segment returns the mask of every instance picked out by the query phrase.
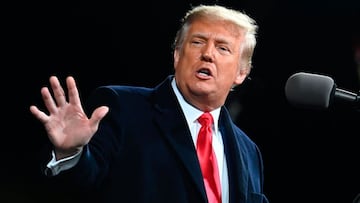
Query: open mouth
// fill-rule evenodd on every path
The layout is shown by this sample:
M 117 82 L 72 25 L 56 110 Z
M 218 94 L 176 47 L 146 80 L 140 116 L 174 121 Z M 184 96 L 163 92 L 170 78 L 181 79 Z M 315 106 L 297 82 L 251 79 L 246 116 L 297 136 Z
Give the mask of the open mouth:
M 211 76 L 211 71 L 208 69 L 201 69 L 197 72 L 201 75 L 206 76 Z

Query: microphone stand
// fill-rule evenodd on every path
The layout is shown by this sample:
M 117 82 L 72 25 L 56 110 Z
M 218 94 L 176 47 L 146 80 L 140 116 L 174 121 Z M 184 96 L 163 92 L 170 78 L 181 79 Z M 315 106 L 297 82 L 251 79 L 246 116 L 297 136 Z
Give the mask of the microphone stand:
M 345 104 L 349 104 L 350 103 L 354 104 L 353 106 L 357 112 L 360 112 L 360 92 L 359 90 L 357 94 L 353 92 L 352 92 L 342 89 L 336 88 L 336 90 L 334 93 L 333 97 L 335 101 L 334 102 Z

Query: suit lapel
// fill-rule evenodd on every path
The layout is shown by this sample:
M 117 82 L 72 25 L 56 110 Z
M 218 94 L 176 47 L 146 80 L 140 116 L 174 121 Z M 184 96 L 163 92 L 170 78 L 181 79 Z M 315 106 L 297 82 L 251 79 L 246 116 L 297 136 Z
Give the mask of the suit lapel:
M 165 81 L 155 88 L 152 98 L 155 110 L 154 122 L 155 122 L 163 133 L 164 138 L 168 141 L 169 145 L 173 150 L 189 174 L 197 188 L 203 197 L 204 201 L 206 200 L 206 194 L 204 189 L 201 171 L 196 154 L 196 150 L 193 143 L 183 112 L 182 112 L 175 95 L 171 87 L 171 82 L 172 76 L 169 76 Z M 245 161 L 246 153 L 241 141 L 235 133 L 230 115 L 226 108 L 222 108 L 219 125 L 223 140 L 225 154 L 228 170 L 230 202 L 241 202 L 247 199 L 246 194 L 249 178 Z
M 155 113 L 154 120 L 160 129 L 163 133 L 163 137 L 168 141 L 169 145 L 174 151 L 176 155 L 182 163 L 184 167 L 190 175 L 194 183 L 201 194 L 205 201 L 206 196 L 203 184 L 202 176 L 201 171 L 196 154 L 196 150 L 192 140 L 191 134 L 189 130 L 187 125 L 186 120 L 174 93 L 171 87 L 171 81 L 172 77 L 170 77 L 154 89 L 155 90 L 154 94 L 152 98 L 153 99 L 153 103 L 157 113 Z
M 245 202 L 246 198 L 246 193 L 248 186 L 248 175 L 247 168 L 245 165 L 244 158 L 245 154 L 244 150 L 240 145 L 241 142 L 235 134 L 232 123 L 231 118 L 228 112 L 225 108 L 222 108 L 219 125 L 223 140 L 224 146 L 225 155 L 227 163 L 229 184 L 229 198 L 230 202 Z

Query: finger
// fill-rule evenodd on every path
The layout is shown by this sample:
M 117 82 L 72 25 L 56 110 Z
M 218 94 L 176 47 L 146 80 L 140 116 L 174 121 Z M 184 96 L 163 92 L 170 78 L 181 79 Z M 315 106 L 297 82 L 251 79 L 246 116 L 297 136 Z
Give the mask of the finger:
M 66 104 L 66 96 L 64 91 L 57 77 L 55 76 L 51 76 L 49 80 L 51 85 L 55 100 L 58 106 L 60 107 Z
M 49 113 L 53 114 L 51 113 L 57 113 L 57 106 L 48 88 L 47 87 L 43 87 L 41 90 L 41 94 L 43 99 L 43 101 L 46 107 L 49 112 Z
M 73 77 L 72 76 L 68 76 L 66 80 L 68 90 L 69 102 L 71 104 L 81 106 L 81 102 L 78 90 L 76 86 L 76 83 Z
M 32 105 L 31 107 L 30 105 L 30 112 L 42 123 L 46 123 L 48 120 L 49 116 L 47 115 L 43 112 L 39 110 L 36 106 Z
M 108 113 L 109 109 L 107 106 L 102 106 L 97 108 L 96 108 L 92 114 L 90 119 L 91 125 L 94 129 L 92 130 L 96 131 L 101 120 L 104 116 Z

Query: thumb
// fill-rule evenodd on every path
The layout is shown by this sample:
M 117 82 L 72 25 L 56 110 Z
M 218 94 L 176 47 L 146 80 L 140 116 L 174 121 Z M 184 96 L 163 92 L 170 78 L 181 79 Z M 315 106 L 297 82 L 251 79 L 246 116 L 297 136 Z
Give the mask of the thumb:
M 103 106 L 96 108 L 92 114 L 90 119 L 91 125 L 91 126 L 95 127 L 95 131 L 96 131 L 100 122 L 105 116 L 108 113 L 109 109 L 107 106 Z

